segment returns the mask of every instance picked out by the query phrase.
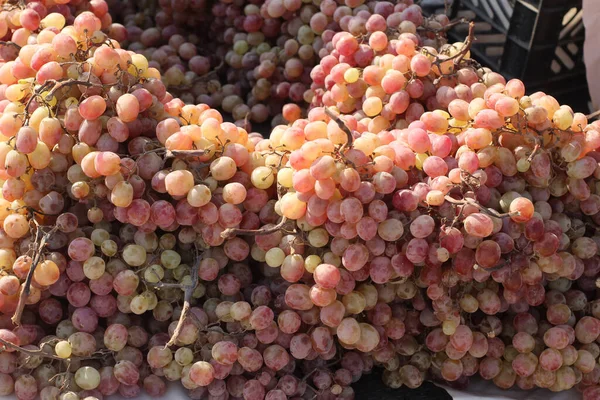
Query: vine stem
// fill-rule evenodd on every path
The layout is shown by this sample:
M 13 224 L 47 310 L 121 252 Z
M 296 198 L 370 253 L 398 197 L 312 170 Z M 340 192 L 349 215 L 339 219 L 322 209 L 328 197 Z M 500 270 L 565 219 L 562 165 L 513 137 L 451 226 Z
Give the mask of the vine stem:
M 177 156 L 186 157 L 197 157 L 205 155 L 210 152 L 208 151 L 210 150 L 166 150 L 166 153 L 165 157 L 168 158 L 179 157 Z
M 338 364 L 340 361 L 341 360 L 337 360 L 330 363 L 329 363 L 323 367 L 319 367 L 315 368 L 309 372 L 305 375 L 304 376 L 301 381 L 305 383 L 307 379 L 315 373 L 321 369 L 327 369 Z
M 533 159 L 541 148 L 540 140 L 536 140 L 536 142 L 533 150 L 529 157 L 527 159 L 528 162 L 531 163 Z
M 340 152 L 347 147 L 351 148 L 353 144 L 353 135 L 351 130 L 341 118 L 330 110 L 328 107 L 324 107 L 324 111 L 326 115 L 334 121 L 342 131 L 346 133 L 348 141 L 340 148 Z
M 55 360 L 66 361 L 69 359 L 64 359 L 57 356 L 45 353 L 40 350 L 31 350 L 23 348 L 10 342 L 0 338 L 0 343 L 6 348 L 14 350 L 33 357 L 42 357 L 51 359 Z
M 46 353 L 41 350 L 32 350 L 23 348 L 8 341 L 4 339 L 0 338 L 0 345 L 5 347 L 22 353 L 27 355 L 31 357 L 39 357 L 46 358 L 54 360 L 63 361 L 69 362 L 75 360 L 84 360 L 101 359 L 104 357 L 101 355 L 86 357 L 81 357 L 61 358 L 55 355 Z
M 599 116 L 600 116 L 600 110 L 598 110 L 590 114 L 586 115 L 587 120 L 595 118 Z
M 94 83 L 90 81 L 85 81 L 73 79 L 69 79 L 65 80 L 49 80 L 46 82 L 51 82 L 52 88 L 48 94 L 43 98 L 47 101 L 51 100 L 54 96 L 57 91 L 63 88 L 75 85 L 79 85 L 87 87 L 96 87 L 104 89 L 105 88 L 118 85 L 120 83 L 108 84 L 100 84 Z
M 167 348 L 175 344 L 176 344 L 178 338 L 184 325 L 184 323 L 190 308 L 190 304 L 194 291 L 197 286 L 198 282 L 199 268 L 201 260 L 200 256 L 198 255 L 194 264 L 191 270 L 190 275 L 192 283 L 189 285 L 181 285 L 180 287 L 185 290 L 184 295 L 184 301 L 180 317 L 177 324 L 172 336 L 171 336 L 170 340 L 166 343 L 164 347 Z
M 254 230 L 233 228 L 229 228 L 225 230 L 220 234 L 222 238 L 228 239 L 237 235 L 251 236 L 260 235 L 264 235 L 268 234 L 273 233 L 280 230 L 287 222 L 287 218 L 284 216 L 278 224 L 269 227 L 265 227 L 258 229 Z
M 424 26 L 418 27 L 418 30 L 427 31 L 435 33 L 435 34 L 444 33 L 450 30 L 456 26 L 461 24 L 470 23 L 468 22 L 470 21 L 463 17 L 452 21 L 450 22 L 446 25 L 444 27 L 435 29 Z
M 454 61 L 455 69 L 458 67 L 465 56 L 470 50 L 472 45 L 475 40 L 475 36 L 474 32 L 475 24 L 472 20 L 469 24 L 469 29 L 468 34 L 464 42 L 464 45 L 460 52 L 457 55 Z
M 283 215 L 281 221 L 277 224 L 269 227 L 265 226 L 259 229 L 253 230 L 247 229 L 229 228 L 225 230 L 220 234 L 222 238 L 228 239 L 236 235 L 249 236 L 264 235 L 268 234 L 273 233 L 280 230 L 284 227 L 288 220 L 288 218 Z M 279 201 L 286 191 L 278 182 L 277 187 L 277 194 Z
M 36 224 L 37 225 L 36 236 L 36 243 L 39 243 L 32 261 L 32 264 L 20 293 L 16 310 L 11 320 L 15 325 L 19 326 L 25 305 L 30 293 L 33 275 L 41 259 L 42 253 L 47 241 L 58 228 L 56 225 L 50 231 L 43 233 L 43 227 Z M 40 239 L 40 234 L 42 235 Z
M 18 50 L 22 49 L 21 48 L 21 46 L 14 42 L 10 41 L 0 41 L 0 45 L 6 46 L 10 46 L 14 47 Z
M 475 200 L 467 198 L 460 200 L 452 197 L 446 194 L 445 200 L 452 204 L 459 205 L 465 205 L 469 204 L 477 207 L 484 213 L 490 216 L 497 218 L 502 218 L 509 217 L 513 215 L 518 215 L 518 212 L 514 213 L 505 213 L 501 214 L 494 210 L 489 209 L 485 207 Z

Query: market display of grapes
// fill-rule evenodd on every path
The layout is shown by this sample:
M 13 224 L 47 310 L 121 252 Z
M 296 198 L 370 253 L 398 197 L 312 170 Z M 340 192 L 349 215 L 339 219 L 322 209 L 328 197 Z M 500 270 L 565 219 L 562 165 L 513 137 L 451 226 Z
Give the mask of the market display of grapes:
M 243 1 L 167 0 L 123 3 L 100 0 L 2 1 L 0 26 L 0 394 L 23 400 L 99 400 L 112 395 L 133 399 L 144 391 L 154 397 L 164 395 L 170 382 L 182 385 L 193 400 L 355 399 L 352 384 L 374 369 L 382 369 L 384 385 L 417 389 L 426 379 L 465 389 L 473 376 L 488 380 L 501 388 L 571 390 L 585 400 L 600 400 L 600 150 L 600 125 L 541 91 L 527 95 L 521 80 L 507 80 L 471 59 L 472 26 L 464 43 L 447 43 L 444 33 L 457 23 L 444 15 L 426 16 L 414 1 L 257 0 Z M 273 122 L 270 132 L 252 132 L 252 122 Z

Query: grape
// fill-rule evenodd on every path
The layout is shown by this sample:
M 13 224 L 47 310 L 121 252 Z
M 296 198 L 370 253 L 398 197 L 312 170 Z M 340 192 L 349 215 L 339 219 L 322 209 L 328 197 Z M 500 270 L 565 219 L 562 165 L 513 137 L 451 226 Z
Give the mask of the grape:
M 74 327 L 80 331 L 91 333 L 95 331 L 98 325 L 98 315 L 91 308 L 85 307 L 81 307 L 74 311 L 72 317 L 71 317 Z
M 11 238 L 16 239 L 23 237 L 29 230 L 25 216 L 18 214 L 11 214 L 4 219 L 3 226 L 4 231 L 8 234 Z
M 16 396 L 20 399 L 34 399 L 36 396 L 38 391 L 36 386 L 36 382 L 34 377 L 28 374 L 23 374 L 17 378 L 14 382 L 14 391 Z
M 48 260 L 43 262 L 38 265 L 34 272 L 34 278 L 37 283 L 44 286 L 49 286 L 55 283 L 59 279 L 60 271 L 57 265 L 52 260 Z
M 595 394 L 600 313 L 591 298 L 600 268 L 597 255 L 599 239 L 592 234 L 600 204 L 596 197 L 599 125 L 540 91 L 525 97 L 525 86 L 473 63 L 467 42 L 441 44 L 449 19 L 443 14 L 424 19 L 421 8 L 408 1 L 399 3 L 274 0 L 263 5 L 223 2 L 159 1 L 155 15 L 147 16 L 132 1 L 114 12 L 104 0 L 81 2 L 62 0 L 49 7 L 33 1 L 0 17 L 0 33 L 18 47 L 5 46 L 0 84 L 0 166 L 3 171 L 0 241 L 0 315 L 0 337 L 16 345 L 57 355 L 52 365 L 40 357 L 26 358 L 11 348 L 0 354 L 0 382 L 20 398 L 47 397 L 76 400 L 68 379 L 83 390 L 80 397 L 137 396 L 142 387 L 153 397 L 166 393 L 165 380 L 182 382 L 192 398 L 276 399 L 305 396 L 308 383 L 328 397 L 354 398 L 350 385 L 375 368 L 383 367 L 385 384 L 418 388 L 428 373 L 463 386 L 476 372 L 500 387 L 569 389 L 578 383 L 588 398 Z M 93 362 L 75 366 L 54 388 L 45 382 L 67 367 L 68 357 L 93 357 L 105 350 L 114 352 L 116 365 L 99 369 Z M 251 124 L 270 119 L 274 128 L 259 134 Z M 528 127 L 526 139 L 510 132 Z M 438 42 L 425 26 L 440 32 Z M 295 378 L 314 370 L 307 381 Z M 211 29 L 192 29 L 202 23 Z
M 479 304 L 480 309 L 485 313 L 489 315 L 492 315 L 499 311 L 501 306 L 500 300 L 497 294 L 487 289 L 485 289 L 477 295 L 477 299 Z
M 86 238 L 77 238 L 70 242 L 68 250 L 69 255 L 73 260 L 78 261 L 85 261 L 93 255 L 94 251 L 94 246 L 92 241 Z
M 285 333 L 292 334 L 296 332 L 300 328 L 301 320 L 299 315 L 293 311 L 289 310 L 285 310 L 278 316 L 277 323 L 280 330 Z
M 315 270 L 313 274 L 316 283 L 324 288 L 332 289 L 336 287 L 340 279 L 340 273 L 338 269 L 334 266 L 329 264 L 320 264 Z
M 526 332 L 518 332 L 514 337 L 513 335 L 512 343 L 515 348 L 521 353 L 527 353 L 533 351 L 535 347 L 535 339 L 531 335 Z
M 274 370 L 278 371 L 285 367 L 289 361 L 289 356 L 285 349 L 278 345 L 271 345 L 265 349 L 263 353 L 264 361 L 265 365 Z
M 162 379 L 156 375 L 150 375 L 144 379 L 143 384 L 144 389 L 149 395 L 154 396 L 163 396 L 167 389 L 166 385 Z
M 460 351 L 468 351 L 471 347 L 473 343 L 473 335 L 471 331 L 467 326 L 463 325 L 459 325 L 456 329 L 452 335 L 450 339 L 450 343 L 454 346 L 454 348 Z
M 271 267 L 278 267 L 282 265 L 285 259 L 285 253 L 279 248 L 272 248 L 267 251 L 265 255 L 265 260 L 267 264 Z
M 256 350 L 247 347 L 239 348 L 238 355 L 238 361 L 246 371 L 253 372 L 258 371 L 262 367 L 263 363 L 263 358 L 260 352 Z
M 454 381 L 458 379 L 462 375 L 463 369 L 462 363 L 458 360 L 447 359 L 443 363 L 441 368 L 441 372 L 444 379 L 448 381 Z
M 466 217 L 464 221 L 464 227 L 466 232 L 471 235 L 478 237 L 486 237 L 492 234 L 493 228 L 493 222 L 490 217 L 484 214 L 480 213 L 473 213 Z
M 313 306 L 309 293 L 310 289 L 307 285 L 295 284 L 289 287 L 286 291 L 285 296 L 285 301 L 287 305 L 293 309 L 298 310 L 310 310 Z
M 510 212 L 514 213 L 511 217 L 514 221 L 519 222 L 524 222 L 528 221 L 532 217 L 534 210 L 533 204 L 529 199 L 523 198 L 517 198 L 510 203 Z
M 598 336 L 597 332 L 600 332 L 600 324 L 598 324 L 598 320 L 592 317 L 587 316 L 580 319 L 577 323 L 575 327 L 575 333 L 577 340 L 584 344 L 593 342 Z
M 538 358 L 531 353 L 522 353 L 517 355 L 515 359 L 512 362 L 512 366 L 515 372 L 518 376 L 525 377 L 531 376 L 534 373 L 538 363 Z
M 516 375 L 510 364 L 504 363 L 501 370 L 499 374 L 494 377 L 494 383 L 498 386 L 504 389 L 508 389 L 515 383 Z
M 0 379 L 2 383 L 2 388 L 0 392 L 3 396 L 7 396 L 13 393 L 14 389 L 14 383 L 15 383 L 13 379 L 10 375 L 4 373 L 0 375 Z
M 193 176 L 189 171 L 181 170 L 179 171 L 174 171 L 168 174 L 165 179 L 165 184 L 167 192 L 173 196 L 182 196 L 187 195 L 194 185 L 194 181 Z
M 344 318 L 340 323 L 337 328 L 337 335 L 340 340 L 345 344 L 352 345 L 356 343 L 360 340 L 361 334 L 361 328 L 358 322 L 353 318 Z
M 136 384 L 139 378 L 139 373 L 134 363 L 130 361 L 126 360 L 120 360 L 114 367 L 114 374 L 116 379 L 121 383 L 127 385 L 131 385 Z
M 75 381 L 79 387 L 85 390 L 90 390 L 94 389 L 98 387 L 100 383 L 100 376 L 99 372 L 95 369 L 91 367 L 80 367 L 75 373 Z
M 265 390 L 258 380 L 249 380 L 244 384 L 243 391 L 243 397 L 249 399 L 264 398 L 265 394 Z
M 547 330 L 544 334 L 543 338 L 545 344 L 551 348 L 560 350 L 565 348 L 568 344 L 568 335 L 566 331 L 561 328 L 554 327 Z
M 104 345 L 109 349 L 113 351 L 120 351 L 126 346 L 128 337 L 128 332 L 126 327 L 120 324 L 112 324 L 108 326 L 104 333 Z
M 162 347 L 156 346 L 150 349 L 147 356 L 147 360 L 149 365 L 153 368 L 161 368 L 165 367 L 172 361 L 173 357 L 171 350 Z
M 102 97 L 97 95 L 94 95 L 87 98 L 80 103 L 78 109 L 79 113 L 84 119 L 89 120 L 94 120 L 98 118 L 103 114 L 106 109 L 106 103 Z M 102 53 L 103 52 L 102 47 L 98 50 Z
M 478 265 L 484 268 L 491 268 L 495 266 L 499 261 L 501 257 L 501 249 L 498 243 L 492 240 L 485 240 L 478 245 L 475 254 L 475 259 Z
M 238 357 L 238 351 L 237 347 L 234 343 L 222 341 L 215 344 L 212 349 L 212 354 L 214 359 L 221 364 L 229 365 L 234 364 Z
M 591 373 L 594 369 L 595 364 L 594 362 L 594 358 L 592 354 L 585 350 L 578 350 L 578 357 L 574 364 L 574 366 L 578 369 L 583 373 Z

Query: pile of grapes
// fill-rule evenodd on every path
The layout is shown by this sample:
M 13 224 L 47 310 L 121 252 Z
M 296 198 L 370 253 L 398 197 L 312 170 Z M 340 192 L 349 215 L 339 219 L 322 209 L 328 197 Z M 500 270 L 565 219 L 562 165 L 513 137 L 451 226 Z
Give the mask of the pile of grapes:
M 400 1 L 395 4 L 383 1 L 362 4 L 362 0 L 350 0 L 340 5 L 334 0 L 313 1 L 285 0 L 236 2 L 220 0 L 210 4 L 203 0 L 143 0 L 119 2 L 119 19 L 125 26 L 127 37 L 119 35 L 119 41 L 130 49 L 146 56 L 151 66 L 161 71 L 164 84 L 172 93 L 176 93 L 185 103 L 196 104 L 201 103 L 220 108 L 230 114 L 237 125 L 250 130 L 253 122 L 262 123 L 269 120 L 275 126 L 289 120 L 282 112 L 283 105 L 291 101 L 304 111 L 313 100 L 315 95 L 311 71 L 321 58 L 329 54 L 331 40 L 335 33 L 343 30 L 363 38 L 383 26 L 419 34 L 421 44 L 437 46 L 439 37 L 415 29 L 424 22 L 420 8 L 409 1 Z M 449 20 L 444 14 L 427 21 L 428 30 L 440 30 Z M 359 66 L 366 66 L 370 62 L 367 54 L 372 51 L 366 40 L 357 59 Z M 197 26 L 208 26 L 200 31 Z M 295 106 L 292 114 L 299 111 Z
M 473 27 L 464 43 L 446 43 L 445 32 L 458 22 L 441 15 L 426 17 L 412 0 L 395 2 L 263 0 L 240 1 L 166 0 L 123 4 L 102 0 L 4 0 L 0 16 L 0 396 L 15 395 L 18 400 L 99 400 L 114 394 L 133 399 L 143 390 L 153 397 L 163 396 L 170 381 L 180 381 L 192 399 L 229 400 L 354 400 L 352 384 L 375 368 L 383 369 L 383 381 L 387 386 L 415 388 L 428 379 L 463 388 L 477 375 L 502 388 L 571 390 L 585 400 L 600 400 L 600 125 L 542 92 L 527 95 L 522 81 L 507 80 L 472 60 Z M 274 120 L 272 132 L 252 133 L 248 120 L 265 121 Z M 111 9 L 125 24 L 113 21 Z

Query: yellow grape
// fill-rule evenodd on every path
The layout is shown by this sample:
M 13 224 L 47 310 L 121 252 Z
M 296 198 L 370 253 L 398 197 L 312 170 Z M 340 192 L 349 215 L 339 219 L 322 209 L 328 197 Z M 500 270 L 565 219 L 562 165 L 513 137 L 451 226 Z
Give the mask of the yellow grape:
M 266 263 L 271 267 L 280 267 L 283 262 L 285 258 L 285 253 L 280 248 L 276 247 L 274 247 L 266 252 L 265 259 Z
M 42 286 L 49 286 L 53 284 L 58 280 L 60 275 L 60 271 L 57 264 L 50 260 L 46 260 L 40 263 L 39 263 L 34 272 L 34 278 L 37 283 Z
M 59 342 L 55 345 L 55 352 L 58 357 L 63 358 L 65 359 L 70 357 L 72 353 L 72 349 L 70 344 L 68 341 L 64 340 Z

